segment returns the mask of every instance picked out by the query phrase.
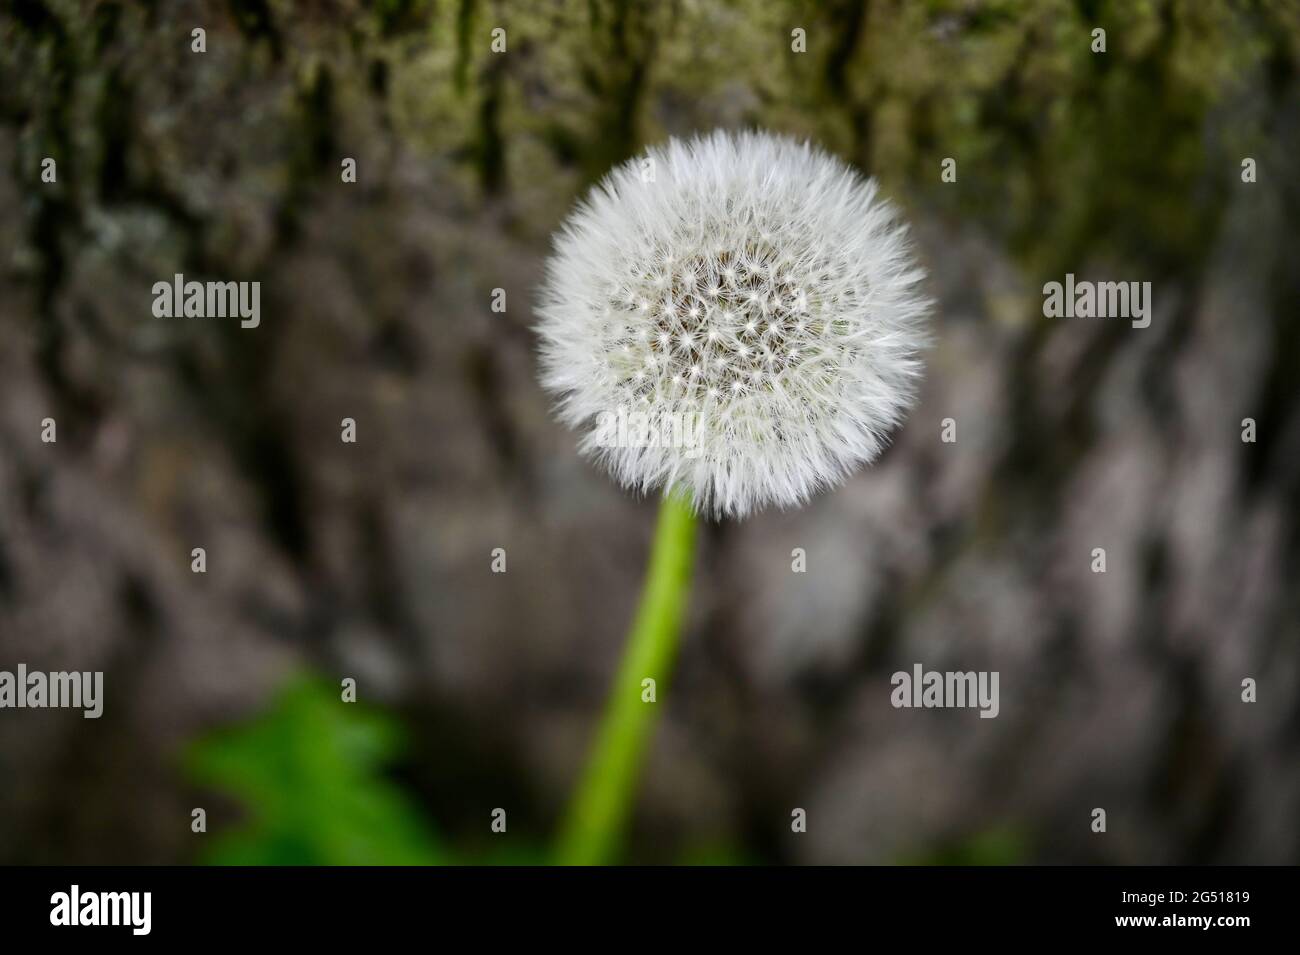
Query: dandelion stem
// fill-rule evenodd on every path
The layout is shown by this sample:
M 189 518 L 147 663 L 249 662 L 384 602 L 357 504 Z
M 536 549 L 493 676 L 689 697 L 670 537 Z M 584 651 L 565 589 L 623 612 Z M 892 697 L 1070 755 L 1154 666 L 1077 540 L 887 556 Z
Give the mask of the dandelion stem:
M 634 623 L 599 727 L 594 748 L 569 807 L 557 849 L 557 862 L 567 865 L 595 865 L 607 863 L 618 850 L 623 826 L 631 810 L 642 757 L 651 735 L 659 703 L 643 701 L 645 678 L 654 679 L 656 696 L 664 692 L 674 664 L 689 589 L 694 553 L 696 521 L 689 501 L 670 494 L 661 503 L 650 561 Z

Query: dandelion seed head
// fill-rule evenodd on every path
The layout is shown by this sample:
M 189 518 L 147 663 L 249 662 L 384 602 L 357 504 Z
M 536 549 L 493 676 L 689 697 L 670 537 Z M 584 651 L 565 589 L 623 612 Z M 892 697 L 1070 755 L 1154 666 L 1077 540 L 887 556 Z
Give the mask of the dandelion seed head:
M 538 306 L 543 384 L 556 395 L 561 419 L 584 434 L 580 448 L 604 464 L 622 484 L 644 491 L 675 487 L 690 494 L 699 512 L 740 517 L 766 506 L 798 506 L 875 458 L 915 398 L 929 304 L 918 288 L 922 275 L 892 206 L 877 196 L 876 186 L 839 160 L 808 144 L 764 133 L 717 133 L 685 142 L 674 139 L 649 151 L 658 173 L 654 182 L 642 181 L 640 158 L 616 168 L 577 206 L 557 235 Z M 649 403 L 651 414 L 676 415 L 698 407 L 698 447 L 608 447 L 596 442 L 593 423 L 602 412 Z

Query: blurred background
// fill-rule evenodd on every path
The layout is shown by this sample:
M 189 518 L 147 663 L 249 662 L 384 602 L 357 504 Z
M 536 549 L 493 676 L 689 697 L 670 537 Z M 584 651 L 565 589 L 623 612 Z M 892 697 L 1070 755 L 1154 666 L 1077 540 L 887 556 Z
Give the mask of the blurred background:
M 583 461 L 537 385 L 531 304 L 551 235 L 570 206 L 609 166 L 670 135 L 753 125 L 812 139 L 877 178 L 909 218 L 937 307 L 923 398 L 878 464 L 801 510 L 705 526 L 680 665 L 663 707 L 623 858 L 645 863 L 1295 863 L 1300 860 L 1300 330 L 1297 326 L 1300 3 L 1047 0 L 631 0 L 12 1 L 0 12 L 0 669 L 104 670 L 104 717 L 67 710 L 0 710 L 0 862 L 34 863 L 539 861 L 585 758 L 635 604 L 655 513 Z M 930 669 L 1000 671 L 1001 714 L 891 708 L 890 675 L 918 663 Z M 244 331 L 234 319 L 154 319 L 152 285 L 179 272 L 192 280 L 261 281 L 261 327 Z M 1042 284 L 1076 278 L 1153 283 L 1152 322 L 1043 318 Z M 339 703 L 342 679 L 356 679 L 358 703 Z M 191 573 L 192 548 L 206 548 L 207 574 Z M 490 832 L 493 809 L 507 809 L 507 834 Z M 41 442 L 44 417 L 57 419 L 57 444 Z M 340 441 L 342 418 L 356 419 L 357 443 Z M 191 832 L 193 808 L 206 808 L 208 832 Z M 807 833 L 791 832 L 792 809 L 807 810 Z M 807 551 L 807 573 L 791 573 L 793 548 Z M 57 160 L 57 182 L 41 182 L 43 158 Z M 1090 829 L 1095 807 L 1107 809 L 1107 833 Z

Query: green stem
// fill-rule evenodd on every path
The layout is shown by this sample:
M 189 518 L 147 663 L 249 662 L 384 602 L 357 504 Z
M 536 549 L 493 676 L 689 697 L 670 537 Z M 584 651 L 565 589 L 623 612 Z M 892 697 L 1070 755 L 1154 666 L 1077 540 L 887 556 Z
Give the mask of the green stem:
M 637 613 L 602 720 L 592 755 L 573 797 L 559 841 L 556 858 L 563 865 L 596 865 L 608 862 L 617 851 L 623 826 L 630 812 L 643 753 L 649 740 L 659 702 L 643 702 L 643 679 L 654 679 L 656 695 L 664 692 L 675 659 L 692 571 L 696 521 L 689 503 L 676 495 L 665 496 L 660 508 L 650 562 Z

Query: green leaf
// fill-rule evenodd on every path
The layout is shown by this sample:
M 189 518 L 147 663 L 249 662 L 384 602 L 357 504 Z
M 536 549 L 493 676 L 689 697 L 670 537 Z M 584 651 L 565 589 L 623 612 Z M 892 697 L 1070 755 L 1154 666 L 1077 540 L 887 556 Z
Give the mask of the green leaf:
M 200 784 L 236 797 L 247 816 L 237 827 L 213 835 L 201 861 L 221 865 L 441 865 L 450 861 L 419 813 L 400 789 L 382 775 L 382 767 L 398 753 L 402 743 L 399 726 L 390 717 L 341 700 L 338 690 L 313 678 L 298 678 L 283 689 L 267 712 L 245 725 L 218 730 L 192 743 L 184 762 L 191 777 Z

